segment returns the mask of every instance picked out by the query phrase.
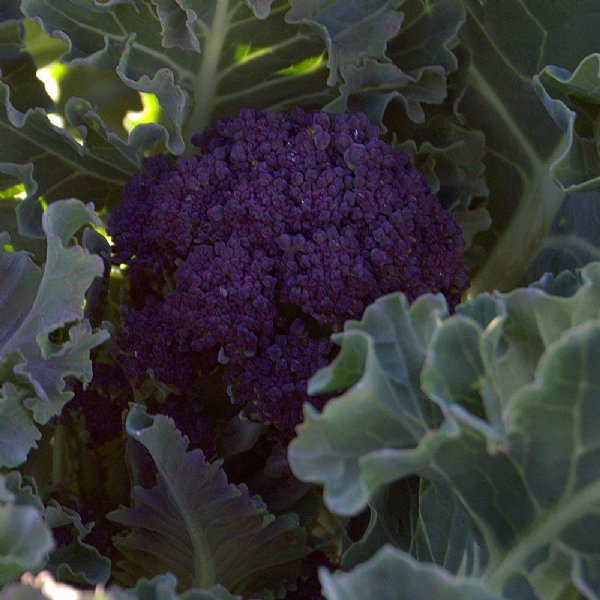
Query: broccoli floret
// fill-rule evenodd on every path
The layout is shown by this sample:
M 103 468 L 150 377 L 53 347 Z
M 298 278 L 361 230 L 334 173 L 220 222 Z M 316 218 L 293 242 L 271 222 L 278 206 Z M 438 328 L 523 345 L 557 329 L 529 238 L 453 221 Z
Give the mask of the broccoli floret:
M 133 288 L 133 306 L 124 319 L 125 333 L 121 339 L 129 372 L 142 376 L 150 369 L 157 378 L 184 391 L 199 373 L 208 373 L 221 363 L 232 401 L 289 437 L 300 420 L 307 378 L 330 360 L 332 351 L 328 336 L 350 318 L 359 318 L 367 305 L 383 294 L 402 290 L 411 300 L 426 292 L 443 292 L 453 307 L 468 284 L 468 273 L 460 255 L 465 241 L 453 215 L 443 208 L 407 155 L 379 138 L 378 131 L 363 114 L 338 115 L 294 109 L 289 113 L 244 109 L 239 115 L 222 118 L 192 140 L 200 150 L 199 156 L 180 158 L 173 164 L 162 154 L 146 160 L 144 174 L 136 175 L 126 187 L 124 203 L 114 211 L 109 226 L 117 261 L 128 263 Z

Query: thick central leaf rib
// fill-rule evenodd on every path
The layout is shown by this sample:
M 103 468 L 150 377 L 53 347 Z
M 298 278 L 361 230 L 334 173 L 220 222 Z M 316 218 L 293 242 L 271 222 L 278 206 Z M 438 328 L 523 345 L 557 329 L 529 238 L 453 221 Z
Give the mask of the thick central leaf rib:
M 170 496 L 178 508 L 186 529 L 189 534 L 193 549 L 194 563 L 193 586 L 200 588 L 209 588 L 217 583 L 215 566 L 213 562 L 211 549 L 207 537 L 202 528 L 198 526 L 198 520 L 194 513 L 194 509 L 183 494 L 184 490 L 177 481 L 179 475 L 175 473 L 161 459 L 161 455 L 156 455 L 155 459 L 158 471 L 166 484 Z M 180 470 L 184 465 L 179 465 Z
M 219 461 L 208 463 L 200 450 L 187 451 L 188 441 L 176 428 L 172 419 L 162 415 L 148 415 L 143 407 L 137 405 L 132 407 L 126 421 L 127 433 L 148 450 L 158 471 L 158 480 L 152 489 L 136 486 L 134 490 L 134 508 L 123 507 L 110 513 L 108 518 L 129 528 L 130 532 L 116 540 L 116 544 L 126 557 L 120 564 L 121 572 L 115 576 L 129 584 L 137 582 L 141 566 L 147 575 L 171 572 L 177 576 L 180 589 L 208 589 L 219 583 L 234 593 L 248 593 L 249 597 L 262 597 L 262 590 L 270 588 L 276 580 L 290 586 L 297 578 L 301 560 L 307 553 L 304 531 L 293 518 L 274 516 L 267 512 L 265 504 L 250 495 L 246 487 L 229 483 Z
M 194 131 L 201 131 L 209 124 L 216 91 L 216 76 L 228 27 L 228 14 L 229 0 L 217 0 L 211 25 L 206 35 L 200 67 L 194 88 L 194 109 L 189 123 Z

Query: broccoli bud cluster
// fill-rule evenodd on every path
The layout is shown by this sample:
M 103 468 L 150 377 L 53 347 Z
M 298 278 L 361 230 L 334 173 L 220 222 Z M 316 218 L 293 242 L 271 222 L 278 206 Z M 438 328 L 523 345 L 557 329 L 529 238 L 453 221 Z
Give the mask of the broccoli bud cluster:
M 199 375 L 222 365 L 232 401 L 264 422 L 276 425 L 284 435 L 291 435 L 300 418 L 308 378 L 331 359 L 329 335 L 350 318 L 359 318 L 367 305 L 383 294 L 402 290 L 411 300 L 426 292 L 442 292 L 454 306 L 468 283 L 468 273 L 461 257 L 464 241 L 454 216 L 443 208 L 407 155 L 379 138 L 378 131 L 363 114 L 338 115 L 294 109 L 289 113 L 244 109 L 239 115 L 222 118 L 192 140 L 201 153 L 171 162 L 162 154 L 146 160 L 144 174 L 136 175 L 126 187 L 124 203 L 114 211 L 109 226 L 117 261 L 129 265 L 134 304 L 124 319 L 126 333 L 121 339 L 129 371 L 142 377 L 150 369 L 158 379 L 184 390 Z

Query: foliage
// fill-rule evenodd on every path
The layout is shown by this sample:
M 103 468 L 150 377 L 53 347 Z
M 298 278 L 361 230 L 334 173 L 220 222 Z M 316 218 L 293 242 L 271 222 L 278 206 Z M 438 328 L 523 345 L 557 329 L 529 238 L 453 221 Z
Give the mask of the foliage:
M 131 528 L 132 532 L 114 542 L 127 558 L 119 564 L 118 578 L 134 585 L 141 573 L 170 572 L 175 574 L 183 588 L 209 588 L 220 582 L 231 591 L 259 596 L 266 589 L 284 589 L 296 579 L 300 559 L 310 551 L 304 544 L 305 532 L 289 517 L 276 518 L 268 513 L 263 501 L 258 497 L 250 495 L 246 487 L 229 484 L 219 462 L 207 463 L 200 449 L 186 453 L 187 440 L 176 430 L 173 421 L 161 415 L 152 418 L 142 407 L 133 406 L 127 417 L 126 432 L 148 450 L 157 468 L 157 485 L 151 489 L 135 487 L 133 491 L 134 507 L 120 509 L 109 514 L 109 518 Z
M 89 208 L 74 200 L 65 200 L 53 204 L 42 216 L 42 227 L 47 239 L 46 263 L 43 269 L 39 268 L 24 251 L 10 252 L 3 247 L 11 242 L 6 232 L 0 236 L 0 307 L 2 318 L 0 329 L 0 370 L 2 410 L 0 465 L 13 468 L 24 462 L 30 449 L 35 446 L 41 435 L 35 423 L 43 425 L 59 413 L 74 394 L 66 387 L 66 377 L 75 377 L 87 384 L 92 378 L 90 350 L 108 338 L 106 331 L 93 331 L 88 321 L 84 319 L 82 305 L 85 292 L 94 278 L 102 274 L 103 264 L 99 257 L 91 255 L 72 242 L 73 235 L 83 226 L 98 219 Z
M 229 594 L 222 586 L 218 585 L 209 590 L 191 590 L 182 594 L 177 594 L 176 589 L 177 580 L 173 575 L 167 575 L 157 576 L 151 580 L 141 579 L 134 588 L 125 590 L 116 586 L 110 586 L 107 590 L 97 586 L 96 591 L 82 591 L 67 585 L 56 582 L 48 572 L 44 571 L 34 578 L 29 576 L 23 578 L 23 582 L 10 585 L 0 592 L 0 600 L 59 600 L 67 595 L 75 600 L 144 600 L 158 597 L 168 600 L 242 600 L 241 596 Z
M 0 586 L 0 598 L 51 598 L 66 592 L 80 598 L 331 599 L 411 597 L 551 599 L 600 597 L 596 455 L 600 265 L 555 275 L 600 258 L 599 8 L 597 0 L 68 0 L 4 0 L 0 5 Z M 218 314 L 230 317 L 228 331 L 210 345 L 205 324 L 236 285 L 230 280 L 246 270 L 245 255 L 196 257 L 217 279 L 200 278 L 186 262 L 202 224 L 215 239 L 219 209 L 199 222 L 191 169 L 228 149 L 227 178 L 203 197 L 211 206 L 226 207 L 222 187 L 245 179 L 256 184 L 240 204 L 249 210 L 266 185 L 230 158 L 242 155 L 220 137 L 244 107 L 248 115 L 276 114 L 281 131 L 292 115 L 313 115 L 301 141 L 326 148 L 323 122 L 355 125 L 396 157 L 410 155 L 407 170 L 436 196 L 433 222 L 460 224 L 471 284 L 459 300 L 467 280 L 452 270 L 457 258 L 412 239 L 407 248 L 383 225 L 376 241 L 397 264 L 425 245 L 439 278 L 423 287 L 422 270 L 382 288 L 359 277 L 352 287 L 333 268 L 343 255 L 333 229 L 318 236 L 331 261 L 288 261 L 289 274 L 271 282 L 254 271 L 252 283 L 276 297 L 279 316 L 250 309 L 256 288 Z M 301 241 L 279 235 L 258 260 L 285 261 Z M 410 194 L 405 222 L 426 223 L 423 194 Z M 261 216 L 293 220 L 294 214 L 268 198 Z M 277 333 L 252 356 L 256 327 Z M 308 382 L 311 397 L 288 453 Z M 362 259 L 368 243 L 362 239 L 350 261 Z M 177 203 L 167 193 L 181 174 Z M 236 372 L 236 352 L 252 369 Z M 374 163 L 357 176 L 374 179 Z M 143 249 L 131 240 L 153 234 Z M 371 191 L 389 191 L 384 177 Z M 332 190 L 332 207 L 344 204 Z M 192 214 L 178 214 L 187 201 Z
M 392 543 L 405 552 L 382 550 L 348 576 L 321 577 L 332 598 L 352 598 L 351 591 L 385 580 L 387 587 L 379 588 L 378 598 L 414 598 L 409 577 L 417 577 L 423 594 L 428 587 L 449 598 L 463 586 L 473 597 L 538 598 L 579 592 L 596 598 L 600 588 L 598 573 L 597 512 L 599 506 L 596 431 L 598 424 L 598 370 L 595 358 L 600 343 L 600 263 L 591 263 L 574 278 L 570 273 L 507 293 L 484 294 L 458 307 L 455 315 L 449 316 L 441 296 L 423 296 L 410 307 L 402 295 L 386 295 L 368 308 L 362 321 L 347 323 L 344 332 L 336 335 L 341 354 L 310 382 L 312 391 L 346 390 L 319 413 L 306 404 L 304 421 L 288 451 L 292 468 L 299 478 L 323 484 L 325 502 L 336 514 L 353 515 L 370 507 L 370 521 L 362 538 L 347 550 L 344 566 L 351 567 L 366 545 L 371 552 Z M 417 516 L 410 532 L 378 526 L 385 486 L 414 474 L 421 476 Z M 408 577 L 406 589 L 377 574 L 381 569 L 405 570 L 419 573 Z M 421 566 L 407 555 L 438 566 Z
M 554 66 L 549 66 L 533 79 L 534 88 L 555 122 L 566 133 L 565 148 L 550 169 L 564 191 L 573 192 L 591 191 L 600 189 L 600 158 L 598 154 L 598 140 L 597 121 L 600 108 L 600 88 L 598 80 L 598 74 L 600 67 L 600 54 L 595 53 L 585 57 L 572 73 L 565 69 Z

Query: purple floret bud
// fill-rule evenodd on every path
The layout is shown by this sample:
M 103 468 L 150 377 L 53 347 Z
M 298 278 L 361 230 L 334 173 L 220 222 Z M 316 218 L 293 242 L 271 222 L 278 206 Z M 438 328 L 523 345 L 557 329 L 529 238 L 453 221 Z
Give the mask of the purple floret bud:
M 221 368 L 233 402 L 253 418 L 273 425 L 288 440 L 302 416 L 302 403 L 322 401 L 306 396 L 306 381 L 332 358 L 333 348 L 328 335 L 341 329 L 346 320 L 360 318 L 366 306 L 384 294 L 402 290 L 411 301 L 426 291 L 444 293 L 452 309 L 468 285 L 468 273 L 461 256 L 464 240 L 454 216 L 445 211 L 407 155 L 379 138 L 378 131 L 363 114 L 340 115 L 294 109 L 289 113 L 245 110 L 217 121 L 192 139 L 200 154 L 172 161 L 160 154 L 144 162 L 145 174 L 136 175 L 125 187 L 125 200 L 114 212 L 109 223 L 116 260 L 128 263 L 132 303 L 123 316 L 124 332 L 120 338 L 124 368 L 139 380 L 148 374 L 185 392 L 201 375 Z
M 314 139 L 315 147 L 319 150 L 323 150 L 327 148 L 330 142 L 331 138 L 327 132 L 323 131 L 320 131 L 315 134 Z
M 353 170 L 357 167 L 365 162 L 367 158 L 367 152 L 364 146 L 365 145 L 354 143 L 347 148 L 344 153 L 344 160 L 349 169 Z

